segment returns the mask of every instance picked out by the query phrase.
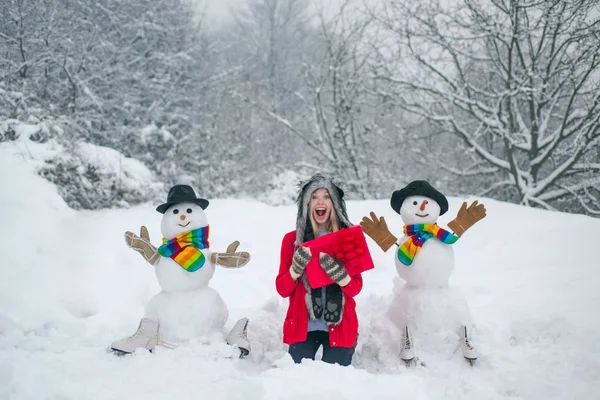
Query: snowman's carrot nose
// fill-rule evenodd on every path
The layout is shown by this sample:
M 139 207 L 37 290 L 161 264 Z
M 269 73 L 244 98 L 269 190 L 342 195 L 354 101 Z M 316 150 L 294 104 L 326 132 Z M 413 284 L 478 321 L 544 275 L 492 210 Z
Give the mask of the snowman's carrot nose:
M 186 218 L 186 216 L 184 215 L 180 215 L 180 220 L 184 221 Z
M 427 205 L 427 200 L 423 200 L 421 204 L 420 209 L 422 211 L 424 211 L 425 207 L 426 203 Z M 183 218 L 183 215 L 182 216 Z

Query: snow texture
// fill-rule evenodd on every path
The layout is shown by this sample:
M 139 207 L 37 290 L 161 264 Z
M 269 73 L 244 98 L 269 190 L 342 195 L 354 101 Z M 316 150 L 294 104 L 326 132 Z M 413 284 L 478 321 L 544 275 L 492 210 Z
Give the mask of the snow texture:
M 37 175 L 29 159 L 14 152 L 14 146 L 2 145 L 0 153 L 0 399 L 212 399 L 300 399 L 309 397 L 355 399 L 595 399 L 600 395 L 600 347 L 596 337 L 600 327 L 598 279 L 600 266 L 597 235 L 600 221 L 586 216 L 536 210 L 483 198 L 489 216 L 468 231 L 455 245 L 455 267 L 449 286 L 466 297 L 474 322 L 473 340 L 480 354 L 475 368 L 467 365 L 443 330 L 435 340 L 417 342 L 418 356 L 428 365 L 406 368 L 398 357 L 400 342 L 395 328 L 383 317 L 393 300 L 394 285 L 400 285 L 391 251 L 386 255 L 369 239 L 376 268 L 364 274 L 364 289 L 356 299 L 360 326 L 359 342 L 352 366 L 345 368 L 316 361 L 293 365 L 280 338 L 287 301 L 278 297 L 274 287 L 282 236 L 295 227 L 295 206 L 272 207 L 253 200 L 212 199 L 205 213 L 211 225 L 211 249 L 222 252 L 236 238 L 253 259 L 242 269 L 218 269 L 210 283 L 229 307 L 227 330 L 241 317 L 248 317 L 252 353 L 244 360 L 219 337 L 200 337 L 174 350 L 159 348 L 152 354 L 143 351 L 119 358 L 107 350 L 111 342 L 134 332 L 150 298 L 160 290 L 152 267 L 124 244 L 123 233 L 147 225 L 153 244 L 159 244 L 161 215 L 154 210 L 156 203 L 124 210 L 74 211 L 66 206 L 53 185 Z M 351 201 L 347 203 L 350 220 L 356 223 L 371 210 L 386 218 L 391 230 L 399 237 L 403 222 L 384 201 Z M 455 214 L 464 198 L 450 198 L 450 211 L 439 220 L 443 227 Z

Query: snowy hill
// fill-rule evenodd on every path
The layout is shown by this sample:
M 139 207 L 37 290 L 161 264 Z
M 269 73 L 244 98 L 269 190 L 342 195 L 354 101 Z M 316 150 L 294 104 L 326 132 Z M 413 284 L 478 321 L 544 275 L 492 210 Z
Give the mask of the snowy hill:
M 153 354 L 143 352 L 120 358 L 106 351 L 112 341 L 134 332 L 148 299 L 159 290 L 152 268 L 124 244 L 123 232 L 148 226 L 153 243 L 160 243 L 160 216 L 151 204 L 126 210 L 75 212 L 67 207 L 51 184 L 34 174 L 31 162 L 0 146 L 0 368 L 0 399 L 274 399 L 328 398 L 355 399 L 592 399 L 600 397 L 600 347 L 596 337 L 600 327 L 598 279 L 600 262 L 599 240 L 600 220 L 583 216 L 535 210 L 482 198 L 489 215 L 455 244 L 456 268 L 450 283 L 462 289 L 468 301 L 476 324 L 474 340 L 481 354 L 477 366 L 471 369 L 457 354 L 430 354 L 425 367 L 407 369 L 390 354 L 382 354 L 379 359 L 367 358 L 363 351 L 367 341 L 386 341 L 373 327 L 377 314 L 389 304 L 396 274 L 391 253 L 385 254 L 369 241 L 376 268 L 364 274 L 364 289 L 357 299 L 361 336 L 354 367 L 344 368 L 313 361 L 294 366 L 281 341 L 281 327 L 287 303 L 275 293 L 274 280 L 278 267 L 281 238 L 295 226 L 295 207 L 271 207 L 252 200 L 212 199 L 206 212 L 211 226 L 211 248 L 221 251 L 236 238 L 253 259 L 243 270 L 218 269 L 211 283 L 229 306 L 228 328 L 242 315 L 250 318 L 249 336 L 254 349 L 249 358 L 241 361 L 228 346 L 212 339 L 200 340 L 175 350 L 159 349 Z M 348 202 L 349 218 L 356 223 L 371 210 L 386 217 L 393 233 L 400 234 L 403 223 L 384 201 Z M 452 218 L 463 199 L 450 198 L 450 211 L 439 221 L 442 225 Z

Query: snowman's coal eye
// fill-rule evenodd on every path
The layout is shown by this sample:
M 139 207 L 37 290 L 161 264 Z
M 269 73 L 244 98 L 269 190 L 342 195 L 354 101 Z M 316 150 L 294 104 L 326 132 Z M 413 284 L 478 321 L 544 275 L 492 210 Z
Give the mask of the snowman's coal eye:
M 425 204 L 428 204 L 428 201 L 426 199 Z
M 178 209 L 174 209 L 173 212 L 173 214 L 178 214 L 179 212 L 179 210 Z
M 416 206 L 418 203 L 417 201 L 414 201 L 413 204 L 414 205 Z
M 192 213 L 192 209 L 190 208 L 189 208 L 186 210 L 188 214 L 191 214 Z

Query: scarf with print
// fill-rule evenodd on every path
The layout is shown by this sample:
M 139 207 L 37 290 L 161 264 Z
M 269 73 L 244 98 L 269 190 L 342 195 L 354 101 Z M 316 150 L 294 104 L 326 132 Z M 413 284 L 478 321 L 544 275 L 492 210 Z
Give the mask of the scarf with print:
M 398 249 L 397 256 L 401 263 L 407 266 L 411 265 L 424 243 L 429 239 L 433 237 L 437 237 L 442 242 L 446 244 L 452 244 L 456 242 L 459 237 L 450 232 L 443 229 L 436 224 L 414 224 L 410 225 L 404 226 L 404 234 L 409 237 Z
M 209 235 L 209 226 L 185 232 L 169 240 L 163 237 L 163 244 L 158 249 L 159 254 L 165 257 L 169 257 L 179 264 L 182 268 L 189 272 L 193 272 L 199 269 L 204 265 L 206 258 L 200 249 L 204 249 L 209 247 L 208 237 Z

